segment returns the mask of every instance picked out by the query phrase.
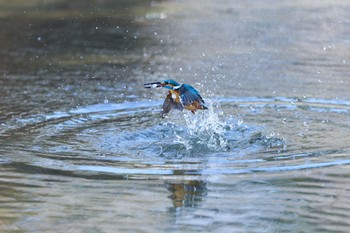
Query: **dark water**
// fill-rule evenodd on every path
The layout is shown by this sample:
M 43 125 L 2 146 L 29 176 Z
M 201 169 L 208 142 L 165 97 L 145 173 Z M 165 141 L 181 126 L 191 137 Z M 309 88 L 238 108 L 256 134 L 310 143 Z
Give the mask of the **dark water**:
M 349 98 L 350 26 L 348 1 L 273 1 L 111 1 L 19 0 L 15 1 L 0 1 L 0 74 L 0 232 L 350 232 L 350 195 Z M 191 84 L 199 89 L 210 108 L 197 114 L 173 112 L 165 119 L 159 119 L 161 105 L 166 91 L 143 89 L 143 83 L 168 78 Z

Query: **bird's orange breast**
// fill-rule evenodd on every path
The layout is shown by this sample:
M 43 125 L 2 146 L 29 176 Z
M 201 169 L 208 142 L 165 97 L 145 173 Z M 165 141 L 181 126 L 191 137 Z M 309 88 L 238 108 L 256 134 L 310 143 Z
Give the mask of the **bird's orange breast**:
M 180 93 L 176 90 L 170 90 L 169 92 L 171 93 L 172 97 L 176 103 L 180 103 L 181 102 L 180 99 Z

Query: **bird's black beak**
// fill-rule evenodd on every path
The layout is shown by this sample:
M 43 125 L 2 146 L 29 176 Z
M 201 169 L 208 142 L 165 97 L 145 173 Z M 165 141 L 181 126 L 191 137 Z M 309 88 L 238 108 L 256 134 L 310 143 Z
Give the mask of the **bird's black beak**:
M 150 82 L 152 83 L 148 83 L 144 84 L 144 88 L 156 88 L 164 86 L 163 83 L 159 82 Z

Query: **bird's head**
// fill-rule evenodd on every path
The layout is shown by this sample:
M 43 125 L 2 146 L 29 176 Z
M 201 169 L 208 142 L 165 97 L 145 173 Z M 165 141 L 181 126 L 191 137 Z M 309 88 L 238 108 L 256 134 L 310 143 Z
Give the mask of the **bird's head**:
M 168 89 L 173 90 L 175 86 L 179 86 L 181 85 L 174 80 L 170 79 L 169 80 L 165 80 L 161 82 L 153 82 L 144 84 L 144 87 L 147 88 L 153 88 L 164 87 Z
M 165 88 L 173 90 L 175 88 L 173 87 L 180 86 L 180 84 L 174 80 L 170 79 L 169 80 L 165 80 L 161 83 L 162 87 L 166 87 Z

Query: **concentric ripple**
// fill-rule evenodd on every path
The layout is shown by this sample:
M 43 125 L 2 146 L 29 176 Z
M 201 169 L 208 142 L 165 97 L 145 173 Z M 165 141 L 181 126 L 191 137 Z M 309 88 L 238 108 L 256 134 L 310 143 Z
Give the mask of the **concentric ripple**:
M 48 115 L 19 120 L 22 124 L 17 127 L 3 133 L 3 138 L 20 137 L 19 144 L 26 156 L 15 158 L 21 161 L 29 161 L 36 166 L 71 171 L 106 173 L 142 178 L 168 176 L 176 174 L 191 175 L 237 174 L 311 169 L 350 163 L 350 160 L 342 158 L 349 150 L 344 137 L 348 132 L 335 119 L 348 117 L 350 106 L 348 102 L 325 101 L 312 99 L 298 100 L 283 98 L 249 98 L 243 99 L 226 98 L 215 101 L 208 100 L 211 110 L 201 112 L 195 115 L 184 112 L 174 112 L 164 121 L 159 118 L 160 101 L 127 102 L 119 104 L 99 104 L 73 109 L 68 112 L 58 112 Z M 330 132 L 327 127 L 338 128 L 336 135 L 339 139 L 336 146 L 332 143 L 327 143 Z M 34 142 L 29 145 L 25 142 Z
M 165 230 L 196 232 L 204 227 L 209 231 L 217 232 L 220 224 L 219 232 L 234 231 L 243 231 L 248 228 L 257 232 L 261 229 L 281 231 L 287 227 L 297 232 L 310 231 L 346 231 L 349 207 L 348 196 L 344 191 L 349 182 L 346 173 L 350 166 L 348 138 L 349 126 L 343 122 L 349 121 L 349 104 L 345 102 L 314 100 L 298 100 L 283 98 L 226 98 L 213 101 L 207 100 L 211 109 L 196 114 L 174 111 L 167 119 L 159 119 L 161 101 L 149 101 L 101 104 L 76 108 L 66 112 L 59 112 L 6 122 L 1 135 L 1 153 L 7 155 L 0 158 L 3 176 L 0 185 L 12 184 L 10 189 L 4 189 L 0 194 L 6 197 L 21 190 L 26 190 L 17 200 L 24 200 L 25 205 L 19 205 L 7 200 L 11 208 L 5 208 L 1 218 L 12 219 L 19 211 L 29 217 L 33 210 L 40 212 L 45 224 L 33 225 L 33 229 L 25 223 L 17 221 L 16 225 L 34 231 L 46 229 L 48 223 L 54 223 L 58 219 L 80 226 L 80 219 L 63 216 L 55 217 L 56 209 L 64 207 L 62 212 L 79 216 L 81 208 L 90 216 L 87 228 L 91 229 L 101 221 L 96 215 L 125 222 L 129 219 L 123 209 L 137 216 L 143 206 L 142 223 L 152 225 L 145 213 L 156 206 L 166 218 L 154 231 Z M 111 228 L 121 231 L 126 230 L 119 224 L 111 224 Z M 316 228 L 317 223 L 324 220 L 328 223 Z M 136 223 L 127 229 L 139 230 Z M 25 174 L 26 179 L 19 179 L 19 174 Z M 176 225 L 166 224 L 175 219 Z M 293 222 L 294 216 L 302 216 Z M 55 209 L 54 215 L 49 211 Z M 332 207 L 331 215 L 328 206 Z

